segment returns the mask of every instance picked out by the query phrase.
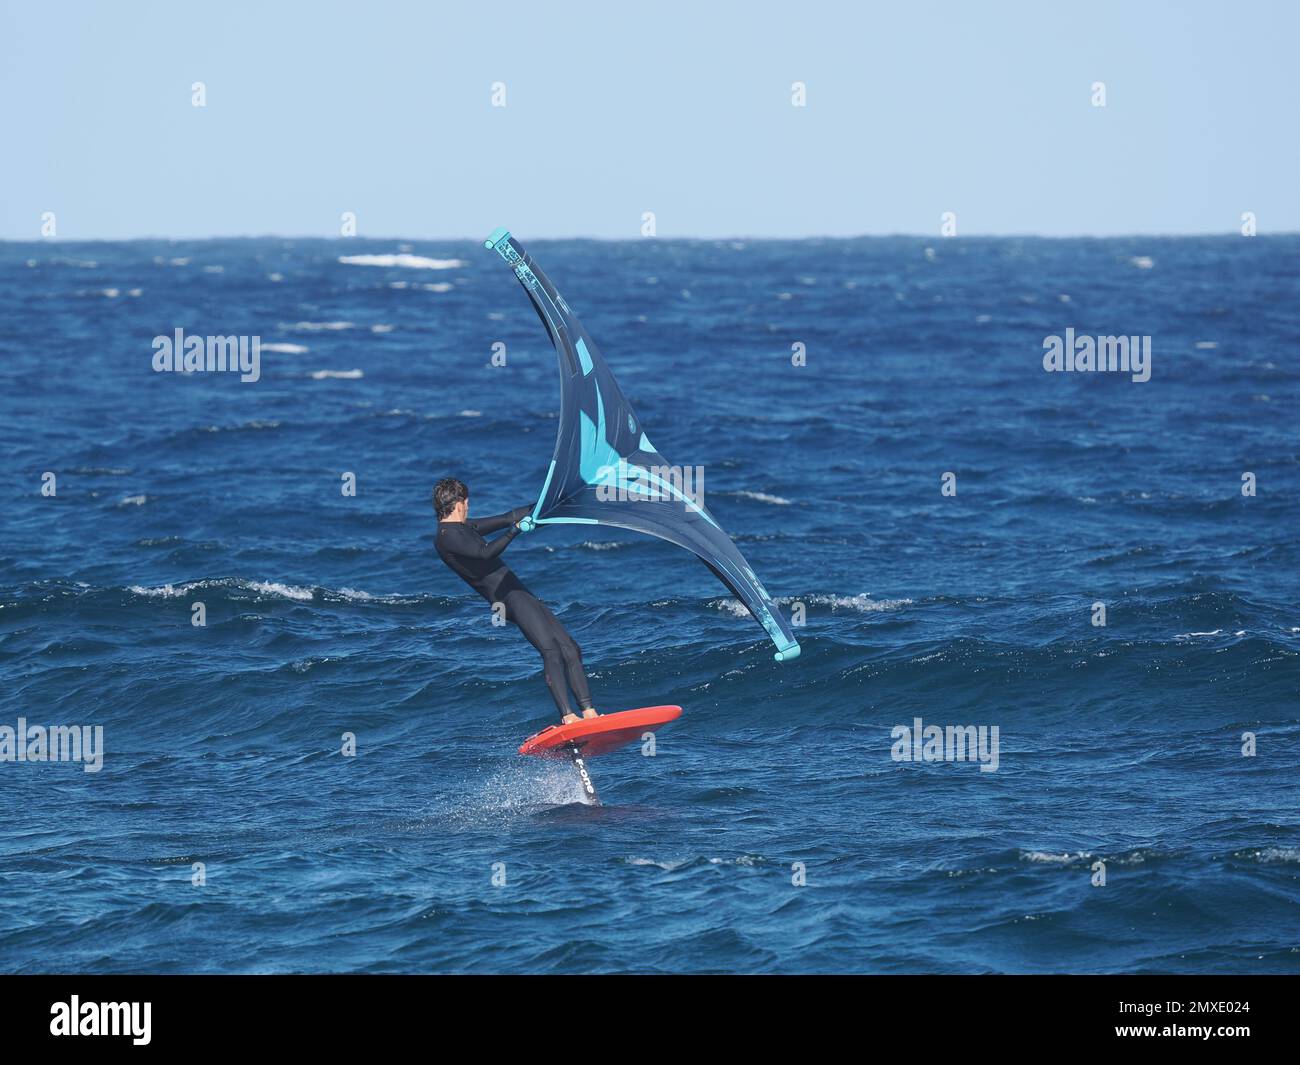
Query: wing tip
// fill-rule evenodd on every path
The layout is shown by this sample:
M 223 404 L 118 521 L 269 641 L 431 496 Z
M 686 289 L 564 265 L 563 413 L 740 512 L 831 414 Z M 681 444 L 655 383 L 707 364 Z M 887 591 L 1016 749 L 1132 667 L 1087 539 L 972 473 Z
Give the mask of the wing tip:
M 801 648 L 797 641 L 784 648 L 775 652 L 774 657 L 775 661 L 780 662 L 790 661 L 799 656 L 801 652 Z
M 504 227 L 498 227 L 484 240 L 484 247 L 489 250 L 493 249 L 500 243 L 508 239 L 511 235 L 508 229 Z

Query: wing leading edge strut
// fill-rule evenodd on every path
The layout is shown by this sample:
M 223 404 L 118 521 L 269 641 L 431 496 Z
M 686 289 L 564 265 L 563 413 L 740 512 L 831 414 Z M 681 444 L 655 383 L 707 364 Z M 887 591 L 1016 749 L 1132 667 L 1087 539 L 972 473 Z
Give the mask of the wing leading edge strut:
M 639 420 L 593 340 L 542 270 L 505 228 L 496 229 L 484 242 L 511 266 L 547 330 L 557 353 L 561 380 L 561 408 L 555 450 L 532 517 L 538 524 L 559 523 L 605 525 L 658 537 L 695 553 L 761 624 L 776 645 L 776 661 L 789 661 L 801 652 L 788 623 L 733 541 L 691 491 L 687 479 L 652 446 Z

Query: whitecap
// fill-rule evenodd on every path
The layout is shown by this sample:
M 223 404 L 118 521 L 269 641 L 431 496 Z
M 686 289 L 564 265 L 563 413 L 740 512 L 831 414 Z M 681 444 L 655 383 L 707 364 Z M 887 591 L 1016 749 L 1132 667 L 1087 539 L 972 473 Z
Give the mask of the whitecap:
M 268 595 L 275 595 L 297 601 L 311 601 L 314 596 L 312 590 L 277 582 L 246 581 L 240 583 L 249 590 Z
M 663 861 L 649 858 L 631 857 L 624 860 L 628 865 L 655 867 L 668 872 L 674 871 L 688 864 L 689 859 L 683 859 Z
M 844 609 L 867 613 L 888 611 L 913 604 L 913 600 L 909 599 L 875 600 L 864 594 L 854 596 L 824 595 L 775 597 L 774 602 L 784 607 L 797 602 L 819 606 L 830 607 L 832 611 Z M 738 600 L 729 598 L 716 601 L 712 604 L 717 609 L 729 612 L 738 617 L 749 617 L 750 613 L 745 604 Z
M 437 259 L 405 253 L 398 254 L 368 254 L 348 256 L 340 256 L 338 260 L 341 264 L 352 265 L 442 270 L 459 268 L 466 264 L 460 259 Z
M 833 609 L 847 609 L 867 613 L 893 610 L 914 603 L 910 598 L 875 600 L 864 594 L 852 596 L 826 595 L 815 595 L 805 600 L 815 605 L 829 606 Z M 783 604 L 794 602 L 797 597 L 782 597 L 776 601 Z
M 356 602 L 373 602 L 406 603 L 415 602 L 413 600 L 395 595 L 378 595 L 346 587 L 338 590 L 335 594 L 344 599 Z
M 1039 851 L 1022 852 L 1021 856 L 1022 860 L 1043 864 L 1071 864 L 1078 861 L 1085 861 L 1091 858 L 1090 854 L 1083 852 L 1055 854 Z
M 169 583 L 158 587 L 130 586 L 127 590 L 133 594 L 149 597 L 173 598 L 190 594 L 200 589 L 230 587 L 265 595 L 273 595 L 297 601 L 310 601 L 314 596 L 312 590 L 279 582 L 222 578 L 184 582 L 177 584 Z
M 792 505 L 792 501 L 786 498 L 766 493 L 744 490 L 734 493 L 739 496 L 752 499 L 756 501 L 776 505 Z
M 1280 862 L 1300 862 L 1300 848 L 1294 847 L 1269 847 L 1254 851 L 1253 857 L 1263 863 Z
M 151 588 L 138 585 L 129 586 L 128 591 L 134 594 L 151 597 L 164 597 L 168 598 L 181 595 L 194 588 L 201 586 L 202 581 L 178 587 L 168 584 L 159 587 Z

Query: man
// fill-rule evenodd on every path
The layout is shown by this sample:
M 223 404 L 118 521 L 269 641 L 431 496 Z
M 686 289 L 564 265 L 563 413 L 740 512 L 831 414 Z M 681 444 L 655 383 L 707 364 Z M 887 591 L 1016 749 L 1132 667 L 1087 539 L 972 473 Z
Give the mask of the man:
M 492 517 L 473 519 L 468 518 L 469 493 L 466 484 L 454 478 L 444 478 L 433 487 L 433 503 L 438 519 L 436 550 L 445 564 L 491 604 L 503 603 L 506 619 L 516 625 L 542 656 L 546 683 L 565 724 L 579 721 L 569 702 L 569 687 L 576 696 L 584 718 L 596 717 L 578 645 L 543 603 L 531 594 L 499 557 L 522 528 L 532 528 L 531 507 L 526 506 Z M 506 533 L 490 543 L 483 540 L 485 534 L 509 527 Z

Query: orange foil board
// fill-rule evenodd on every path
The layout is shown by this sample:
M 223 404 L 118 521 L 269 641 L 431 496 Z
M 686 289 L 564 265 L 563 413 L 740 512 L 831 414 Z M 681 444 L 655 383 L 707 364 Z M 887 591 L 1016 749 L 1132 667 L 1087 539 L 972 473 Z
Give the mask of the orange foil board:
M 628 744 L 640 741 L 645 732 L 650 732 L 678 718 L 683 711 L 679 705 L 642 708 L 607 714 L 566 725 L 551 726 L 528 738 L 519 748 L 519 754 L 547 757 L 570 757 L 572 747 L 577 747 L 583 758 L 610 752 Z

